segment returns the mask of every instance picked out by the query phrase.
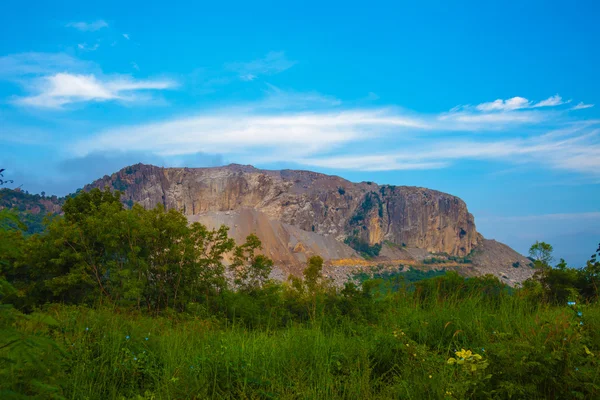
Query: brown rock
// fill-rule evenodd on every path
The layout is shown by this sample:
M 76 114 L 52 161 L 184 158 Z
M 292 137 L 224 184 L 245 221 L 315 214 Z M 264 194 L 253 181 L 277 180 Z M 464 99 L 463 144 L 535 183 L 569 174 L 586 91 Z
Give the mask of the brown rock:
M 443 252 L 454 255 L 466 255 L 478 244 L 479 236 L 476 230 L 473 217 L 462 200 L 452 195 L 418 187 L 379 185 L 372 183 L 352 183 L 339 177 L 306 171 L 284 170 L 278 171 L 260 170 L 250 166 L 234 165 L 212 168 L 162 168 L 149 165 L 137 164 L 105 177 L 89 185 L 85 189 L 106 186 L 124 191 L 123 200 L 137 202 L 146 207 L 152 207 L 160 203 L 168 209 L 174 208 L 189 216 L 210 212 L 238 210 L 249 208 L 259 211 L 272 220 L 277 220 L 305 231 L 318 233 L 342 241 L 348 236 L 355 235 L 372 245 L 387 240 L 393 243 L 425 249 L 430 252 Z

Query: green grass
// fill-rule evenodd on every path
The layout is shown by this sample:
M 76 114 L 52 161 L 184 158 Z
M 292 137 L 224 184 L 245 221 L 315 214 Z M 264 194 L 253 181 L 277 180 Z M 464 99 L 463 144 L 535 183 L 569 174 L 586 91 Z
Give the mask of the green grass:
M 377 399 L 400 398 L 412 399 L 475 398 L 598 398 L 600 380 L 597 355 L 600 350 L 600 306 L 581 306 L 581 319 L 572 307 L 533 306 L 516 295 L 504 295 L 492 302 L 484 296 L 459 294 L 422 300 L 416 295 L 401 291 L 375 301 L 381 303 L 375 323 L 367 323 L 323 311 L 315 321 L 293 322 L 285 327 L 248 329 L 242 323 L 223 318 L 175 314 L 170 316 L 150 317 L 113 308 L 87 308 L 79 306 L 50 305 L 40 314 L 44 319 L 17 319 L 14 326 L 22 337 L 50 338 L 58 347 L 39 344 L 36 355 L 47 363 L 19 362 L 3 364 L 0 387 L 4 398 L 11 398 L 11 393 L 36 393 L 42 398 L 97 399 L 195 399 L 212 398 L 235 399 Z M 489 366 L 473 372 L 446 362 L 461 347 L 480 354 Z M 5 360 L 14 357 L 14 351 L 3 349 L 0 353 Z M 595 355 L 586 354 L 584 345 Z

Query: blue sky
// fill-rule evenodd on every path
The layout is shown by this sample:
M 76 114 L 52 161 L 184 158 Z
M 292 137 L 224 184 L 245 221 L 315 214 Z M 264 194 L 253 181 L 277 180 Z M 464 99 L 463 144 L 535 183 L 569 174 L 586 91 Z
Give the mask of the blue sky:
M 101 176 L 138 161 L 167 166 L 211 166 L 236 162 L 264 168 L 301 168 L 339 175 L 351 180 L 430 187 L 457 195 L 466 201 L 480 231 L 525 252 L 536 239 L 553 243 L 557 255 L 578 266 L 591 255 L 600 240 L 600 23 L 600 5 L 593 1 L 563 2 L 532 1 L 522 2 L 383 2 L 304 2 L 296 4 L 245 2 L 80 2 L 11 2 L 3 3 L 0 23 L 0 167 L 8 169 L 6 175 L 28 191 L 64 195 Z

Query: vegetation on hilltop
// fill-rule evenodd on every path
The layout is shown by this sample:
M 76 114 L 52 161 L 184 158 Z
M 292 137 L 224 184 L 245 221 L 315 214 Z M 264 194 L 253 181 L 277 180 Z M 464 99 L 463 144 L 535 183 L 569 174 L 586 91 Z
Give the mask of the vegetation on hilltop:
M 45 196 L 45 193 L 39 194 L 29 194 L 27 191 L 15 190 L 4 188 L 0 190 L 0 209 L 10 209 L 16 211 L 20 219 L 26 226 L 25 232 L 29 234 L 40 233 L 44 230 L 44 218 L 58 214 L 61 206 L 64 204 L 65 198 L 59 198 L 56 196 Z
M 301 277 L 292 277 L 282 284 L 267 279 L 273 263 L 258 251 L 262 245 L 256 236 L 249 236 L 244 244 L 235 244 L 224 228 L 210 230 L 200 224 L 188 225 L 183 214 L 159 206 L 149 211 L 135 204 L 130 210 L 121 203 L 119 193 L 95 189 L 64 200 L 64 215 L 45 221 L 45 232 L 27 236 L 16 212 L 5 209 L 0 212 L 0 397 L 10 398 L 160 399 L 164 398 L 333 399 L 375 398 L 496 399 L 598 398 L 600 394 L 600 307 L 598 303 L 600 264 L 595 254 L 583 269 L 571 269 L 562 261 L 553 268 L 550 246 L 540 244 L 532 246 L 537 276 L 512 290 L 492 276 L 465 279 L 452 271 L 435 276 L 384 274 L 336 289 L 322 273 L 323 259 L 311 256 Z M 230 267 L 223 260 L 226 254 L 233 258 Z

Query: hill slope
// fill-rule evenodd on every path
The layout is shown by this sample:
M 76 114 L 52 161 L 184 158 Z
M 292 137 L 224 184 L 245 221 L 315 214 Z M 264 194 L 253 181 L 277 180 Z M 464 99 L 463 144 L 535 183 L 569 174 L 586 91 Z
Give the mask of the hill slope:
M 255 169 L 251 166 L 233 165 L 211 168 L 162 168 L 138 163 L 85 186 L 84 190 L 107 187 L 122 191 L 124 202 L 131 205 L 135 202 L 147 207 L 163 204 L 167 209 L 177 209 L 184 213 L 190 221 L 198 221 L 213 228 L 222 224 L 228 225 L 232 236 L 239 242 L 250 233 L 256 233 L 263 243 L 264 253 L 289 270 L 298 270 L 310 255 L 318 254 L 337 265 L 398 263 L 399 259 L 418 263 L 432 253 L 460 257 L 470 256 L 472 262 L 464 273 L 492 273 L 508 283 L 515 284 L 531 276 L 533 271 L 528 265 L 528 260 L 510 248 L 497 242 L 485 240 L 476 230 L 474 219 L 461 199 L 445 193 L 419 187 L 380 185 L 371 182 L 353 183 L 338 177 L 306 171 L 285 170 L 277 171 Z M 347 246 L 345 242 L 362 251 L 376 249 L 369 255 L 380 254 L 367 264 L 359 253 Z M 381 254 L 377 248 L 382 243 Z
M 163 168 L 147 165 L 137 164 L 105 177 L 87 186 L 84 190 L 107 186 L 124 192 L 124 200 L 131 202 L 137 202 L 146 207 L 152 207 L 161 202 L 167 209 L 175 208 L 190 216 L 212 211 L 228 211 L 252 208 L 265 214 L 271 219 L 278 220 L 301 229 L 333 237 L 341 241 L 352 236 L 356 241 L 373 246 L 386 240 L 397 244 L 456 255 L 467 255 L 482 239 L 476 230 L 473 217 L 462 200 L 452 195 L 418 187 L 379 185 L 370 182 L 352 183 L 341 178 L 312 172 L 287 170 L 277 171 L 259 170 L 249 166 L 232 165 L 214 168 Z

